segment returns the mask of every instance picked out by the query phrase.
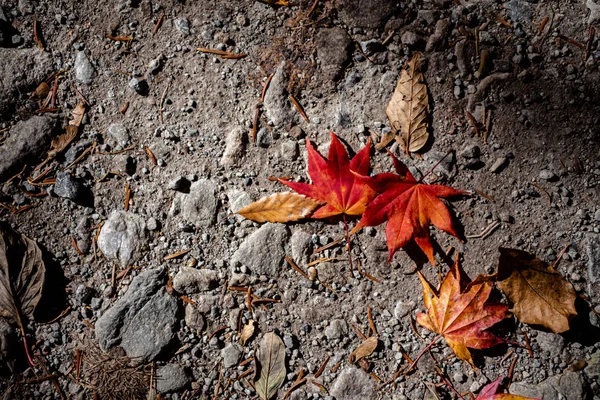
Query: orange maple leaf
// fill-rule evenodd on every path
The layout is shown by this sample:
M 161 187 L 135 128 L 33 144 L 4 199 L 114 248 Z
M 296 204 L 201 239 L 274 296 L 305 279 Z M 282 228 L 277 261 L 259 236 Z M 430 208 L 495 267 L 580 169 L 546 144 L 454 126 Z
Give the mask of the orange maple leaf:
M 475 400 L 542 400 L 538 398 L 529 398 L 511 394 L 497 393 L 501 391 L 501 383 L 503 378 L 501 375 L 497 380 L 489 384 L 482 388 Z
M 480 275 L 472 283 L 462 269 L 457 258 L 451 269 L 444 279 L 437 294 L 424 276 L 418 272 L 423 288 L 424 303 L 428 313 L 417 313 L 417 322 L 429 330 L 443 336 L 448 345 L 460 359 L 467 361 L 473 366 L 472 358 L 468 348 L 477 349 L 487 349 L 504 341 L 486 330 L 498 322 L 510 316 L 507 305 L 501 304 L 486 304 L 493 287 L 493 276 Z
M 398 249 L 405 246 L 413 239 L 427 256 L 431 263 L 435 265 L 434 253 L 429 232 L 429 227 L 431 223 L 444 231 L 462 239 L 456 230 L 451 216 L 445 204 L 439 199 L 466 193 L 444 185 L 426 184 L 416 180 L 409 171 L 407 167 L 390 152 L 397 174 L 391 173 L 383 173 L 370 177 L 362 176 L 361 179 L 375 190 L 380 193 L 366 208 L 363 216 L 351 234 L 366 226 L 375 226 L 387 221 L 386 235 L 389 252 L 388 262 Z
M 280 181 L 298 193 L 318 201 L 326 203 L 313 214 L 312 218 L 324 218 L 340 214 L 353 215 L 361 215 L 364 211 L 366 206 L 376 195 L 375 191 L 354 174 L 350 170 L 362 175 L 368 174 L 370 166 L 370 155 L 371 139 L 351 160 L 344 146 L 333 132 L 331 132 L 331 143 L 327 160 L 319 154 L 307 138 L 308 162 L 308 172 L 313 184 L 294 182 L 280 179 Z

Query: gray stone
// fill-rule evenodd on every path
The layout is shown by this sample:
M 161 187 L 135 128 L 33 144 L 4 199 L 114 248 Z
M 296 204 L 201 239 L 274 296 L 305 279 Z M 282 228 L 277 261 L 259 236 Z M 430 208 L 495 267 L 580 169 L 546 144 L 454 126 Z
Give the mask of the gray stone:
M 417 304 L 413 301 L 398 301 L 394 309 L 394 317 L 399 321 L 405 317 L 415 309 L 416 305 Z
M 336 319 L 331 321 L 329 325 L 325 329 L 325 333 L 326 337 L 330 340 L 339 339 L 346 336 L 348 332 L 348 326 L 345 320 L 341 319 Z
M 581 374 L 572 371 L 568 371 L 561 375 L 552 377 L 536 385 L 523 382 L 514 382 L 510 387 L 509 392 L 516 395 L 547 400 L 581 400 L 585 398 L 585 383 Z
M 163 66 L 165 58 L 162 54 L 156 58 L 151 61 L 148 66 L 148 73 L 152 75 L 155 75 L 159 73 Z
M 401 39 L 402 44 L 408 46 L 409 48 L 413 48 L 418 44 L 419 40 L 419 38 L 417 34 L 411 31 L 407 31 L 402 34 Z
M 226 193 L 229 201 L 229 203 L 231 212 L 235 213 L 248 205 L 252 203 L 252 199 L 247 192 L 240 190 L 236 189 L 232 189 Z M 244 218 L 240 216 L 241 220 Z
M 525 0 L 511 0 L 503 5 L 510 11 L 510 18 L 513 23 L 518 23 L 524 25 L 530 24 L 532 21 L 532 12 L 530 4 Z
M 174 20 L 174 24 L 177 30 L 184 36 L 188 36 L 190 33 L 189 21 L 185 18 L 178 18 Z
M 119 123 L 115 123 L 108 126 L 107 132 L 110 138 L 115 143 L 119 146 L 123 148 L 129 144 L 130 140 L 130 136 L 127 128 L 123 124 Z
M 507 163 L 507 161 L 506 157 L 500 157 L 496 159 L 496 160 L 492 165 L 489 170 L 490 172 L 495 173 L 499 173 L 503 170 Z
M 15 351 L 18 347 L 17 339 L 16 334 L 13 328 L 4 318 L 0 318 L 0 371 L 5 365 L 11 373 L 14 370 L 16 357 L 16 353 Z
M 98 240 L 98 246 L 106 257 L 118 260 L 122 268 L 125 268 L 138 260 L 141 256 L 143 251 L 147 245 L 147 233 L 144 219 L 138 215 L 130 212 L 114 210 L 110 215 L 108 219 L 102 227 Z
M 75 294 L 75 300 L 77 305 L 81 306 L 89 303 L 95 292 L 95 291 L 87 286 L 80 284 L 77 288 Z
M 228 133 L 225 142 L 225 149 L 220 161 L 223 166 L 234 166 L 238 165 L 244 156 L 247 142 L 247 135 L 246 130 L 241 127 L 236 127 Z
M 151 217 L 146 221 L 146 226 L 149 231 L 156 231 L 160 228 L 160 224 L 155 218 Z
M 39 158 L 48 150 L 52 135 L 56 125 L 56 119 L 48 116 L 34 116 L 27 120 L 19 122 L 10 129 L 8 137 L 0 148 L 0 180 L 4 180 L 21 169 L 24 164 L 36 164 Z
M 191 183 L 186 177 L 180 176 L 169 181 L 167 185 L 167 189 L 171 190 L 176 191 L 186 192 L 190 187 Z
M 344 23 L 348 26 L 359 28 L 377 29 L 382 28 L 392 15 L 401 9 L 403 3 L 387 0 L 345 0 L 339 3 L 338 8 L 339 14 Z
M 590 380 L 596 380 L 600 379 L 600 350 L 596 350 L 591 356 L 590 360 L 588 361 L 587 365 L 584 370 L 585 373 Z
M 375 382 L 368 374 L 361 369 L 354 367 L 356 366 L 349 365 L 342 370 L 331 386 L 330 394 L 337 400 L 355 400 L 359 399 L 364 400 L 373 400 L 377 399 L 378 395 Z
M 210 312 L 214 307 L 218 305 L 220 300 L 220 295 L 202 294 L 195 296 L 196 308 L 198 312 L 206 314 Z
M 174 289 L 183 294 L 192 294 L 212 290 L 218 286 L 218 276 L 217 271 L 205 269 L 198 269 L 191 267 L 182 267 L 173 279 L 173 285 Z
M 206 322 L 204 317 L 201 312 L 197 309 L 191 304 L 187 304 L 185 310 L 185 320 L 186 326 L 199 332 L 203 331 L 206 326 Z
M 305 231 L 300 229 L 295 231 L 292 235 L 290 240 L 291 248 L 291 254 L 293 259 L 297 264 L 302 265 L 307 264 L 312 253 L 313 246 L 312 239 L 312 235 Z
M 587 233 L 585 237 L 583 242 L 584 252 L 587 257 L 588 279 L 590 283 L 595 283 L 600 282 L 600 234 L 592 233 Z
M 298 157 L 299 153 L 299 149 L 297 141 L 292 139 L 284 141 L 281 145 L 281 155 L 284 160 L 295 161 Z
M 319 30 L 316 35 L 315 40 L 317 48 L 317 55 L 320 61 L 323 72 L 329 79 L 336 80 L 340 78 L 344 67 L 346 66 L 350 59 L 353 41 L 344 29 L 337 27 L 333 28 L 324 28 Z
M 441 19 L 437 21 L 436 26 L 434 34 L 432 34 L 428 40 L 426 47 L 427 52 L 431 51 L 437 48 L 441 48 L 445 41 L 451 28 L 451 22 L 447 19 Z
M 539 172 L 539 178 L 548 181 L 554 181 L 558 179 L 558 178 L 553 172 L 544 169 Z
M 170 213 L 172 216 L 180 213 L 184 220 L 197 226 L 210 226 L 215 222 L 217 209 L 217 200 L 216 195 L 217 187 L 211 180 L 201 179 L 191 184 L 189 193 L 178 193 L 173 202 Z
M 538 344 L 542 350 L 547 352 L 552 355 L 561 353 L 565 346 L 565 339 L 561 335 L 555 334 L 551 332 L 538 331 L 535 339 Z
M 222 349 L 220 354 L 223 359 L 223 366 L 226 368 L 230 368 L 236 366 L 239 362 L 241 358 L 243 352 L 241 346 L 236 343 L 230 343 Z
M 95 76 L 95 71 L 94 67 L 87 56 L 84 51 L 79 51 L 76 56 L 74 66 L 76 79 L 80 82 L 88 85 L 92 83 Z
M 282 126 L 292 121 L 295 115 L 289 102 L 287 93 L 288 77 L 285 68 L 285 62 L 282 62 L 277 69 L 270 83 L 265 95 L 264 104 L 266 111 L 266 118 L 275 126 Z
M 18 8 L 22 15 L 28 15 L 33 13 L 34 9 L 33 5 L 30 0 L 19 0 L 18 3 Z
M 129 87 L 133 90 L 138 94 L 144 96 L 148 94 L 149 88 L 148 83 L 146 80 L 133 77 L 129 82 Z
M 268 129 L 266 128 L 262 128 L 258 131 L 257 136 L 257 140 L 256 142 L 257 146 L 264 148 L 268 148 L 270 146 L 271 142 L 271 135 Z
M 267 223 L 246 238 L 232 257 L 231 261 L 232 265 L 240 264 L 248 267 L 254 274 L 276 277 L 280 274 L 284 263 L 285 251 L 285 244 L 289 238 L 290 234 L 288 227 L 284 225 Z
M 481 153 L 480 148 L 476 145 L 470 145 L 466 147 L 465 147 L 463 151 L 459 154 L 464 158 L 469 159 L 475 158 L 479 158 Z
M 600 4 L 596 4 L 593 0 L 587 0 L 586 2 L 586 6 L 589 10 L 588 23 L 590 25 L 594 24 L 599 21 L 600 21 Z
M 177 299 L 165 292 L 166 276 L 166 269 L 160 268 L 143 272 L 134 278 L 127 292 L 109 309 L 97 320 L 95 327 L 96 337 L 100 346 L 103 351 L 118 345 L 124 349 L 128 357 L 135 359 L 141 362 L 149 362 L 155 360 L 171 343 L 175 337 L 177 321 Z
M 156 373 L 156 390 L 160 393 L 167 393 L 181 391 L 185 389 L 191 382 L 192 378 L 188 372 L 183 366 L 176 364 L 167 364 L 167 365 L 157 368 Z
M 82 195 L 84 188 L 83 183 L 77 178 L 76 178 L 67 172 L 58 172 L 56 175 L 56 181 L 54 187 L 54 193 L 59 197 L 68 199 L 74 201 L 79 199 Z

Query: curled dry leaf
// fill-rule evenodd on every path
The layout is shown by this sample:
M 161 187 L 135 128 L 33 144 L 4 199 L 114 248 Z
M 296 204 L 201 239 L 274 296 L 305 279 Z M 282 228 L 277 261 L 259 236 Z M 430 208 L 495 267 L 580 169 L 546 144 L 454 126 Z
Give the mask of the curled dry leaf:
M 380 142 L 376 147 L 378 150 L 383 148 L 395 138 L 407 155 L 411 152 L 415 152 L 424 147 L 429 138 L 428 127 L 428 115 L 429 107 L 427 89 L 420 67 L 420 55 L 417 53 L 407 62 L 402 70 L 397 86 L 385 111 L 391 126 L 391 132 L 383 136 Z
M 524 323 L 544 326 L 556 333 L 561 333 L 569 330 L 569 321 L 577 315 L 575 304 L 577 295 L 572 285 L 555 269 L 533 255 L 524 251 L 515 249 L 499 248 L 500 256 L 498 270 L 498 287 L 504 292 L 512 306 L 511 310 L 519 321 Z
M 362 359 L 369 356 L 374 352 L 377 347 L 379 342 L 377 337 L 373 336 L 363 341 L 349 356 L 349 362 L 354 363 L 358 362 Z
M 285 345 L 279 336 L 273 332 L 268 332 L 263 337 L 256 352 L 255 361 L 255 371 L 254 384 L 256 392 L 261 400 L 268 400 L 273 398 L 284 381 L 286 376 L 285 355 Z
M 285 222 L 296 221 L 308 217 L 320 204 L 320 203 L 303 195 L 291 192 L 277 193 L 270 196 L 264 197 L 257 201 L 252 203 L 238 211 L 237 214 L 256 222 Z
M 49 86 L 46 82 L 41 82 L 35 90 L 31 95 L 31 98 L 35 98 L 36 99 L 41 100 L 47 97 L 50 91 L 50 87 Z
M 255 322 L 254 320 L 250 320 L 247 324 L 245 324 L 240 335 L 240 341 L 243 346 L 245 346 L 246 342 L 254 335 L 255 329 Z
M 503 304 L 486 304 L 493 287 L 493 276 L 485 276 L 481 275 L 471 282 L 462 269 L 457 258 L 454 264 L 442 282 L 439 291 L 435 291 L 423 275 L 418 272 L 423 288 L 423 297 L 427 313 L 417 313 L 417 322 L 422 326 L 437 334 L 442 335 L 448 345 L 460 359 L 464 360 L 473 366 L 472 358 L 468 348 L 477 349 L 487 349 L 504 341 L 492 334 L 488 329 L 509 316 L 508 307 Z
M 81 122 L 85 113 L 85 105 L 80 101 L 71 112 L 71 119 L 65 128 L 65 132 L 52 140 L 50 149 L 48 153 L 48 158 L 52 158 L 61 152 L 74 140 L 78 133 Z

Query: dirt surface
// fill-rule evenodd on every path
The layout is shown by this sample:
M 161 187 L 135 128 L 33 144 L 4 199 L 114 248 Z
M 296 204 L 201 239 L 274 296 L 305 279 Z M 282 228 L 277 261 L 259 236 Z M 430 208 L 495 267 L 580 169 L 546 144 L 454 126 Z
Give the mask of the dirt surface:
M 48 255 L 46 288 L 35 319 L 27 324 L 28 341 L 39 358 L 36 367 L 28 366 L 23 347 L 13 328 L 3 328 L 0 343 L 10 347 L 1 363 L 0 391 L 6 399 L 103 398 L 147 398 L 161 392 L 164 399 L 253 398 L 249 359 L 263 334 L 275 328 L 286 343 L 288 374 L 278 398 L 291 387 L 301 370 L 311 378 L 326 358 L 331 357 L 318 381 L 329 393 L 309 382 L 293 392 L 292 399 L 432 399 L 431 382 L 441 398 L 455 398 L 436 370 L 436 364 L 460 393 L 478 392 L 484 385 L 506 374 L 516 355 L 511 392 L 546 399 L 600 399 L 600 305 L 600 71 L 600 47 L 589 31 L 600 18 L 600 6 L 591 1 L 450 1 L 322 0 L 278 8 L 256 1 L 94 1 L 0 0 L 0 220 L 37 241 Z M 353 238 L 352 271 L 344 245 L 314 255 L 313 250 L 344 236 L 344 223 L 339 219 L 259 226 L 232 213 L 251 201 L 286 188 L 268 177 L 306 178 L 306 136 L 326 155 L 331 129 L 356 153 L 371 136 L 375 141 L 390 128 L 384 111 L 404 64 L 416 52 L 420 52 L 431 106 L 431 138 L 421 157 L 407 158 L 395 144 L 389 148 L 420 177 L 442 161 L 426 179 L 474 193 L 450 202 L 468 240 L 464 242 L 432 228 L 439 263 L 437 268 L 400 250 L 388 264 L 384 226 L 364 229 Z M 440 343 L 420 363 L 416 372 L 380 388 L 405 362 L 402 353 L 415 357 L 434 335 L 409 323 L 424 306 L 415 264 L 432 283 L 449 270 L 448 260 L 439 257 L 451 246 L 461 252 L 468 275 L 496 272 L 500 246 L 524 249 L 551 263 L 568 244 L 558 268 L 584 298 L 568 333 L 557 335 L 514 321 L 497 328 L 512 344 L 476 354 L 477 373 Z M 57 158 L 38 169 L 51 143 L 83 96 L 89 103 L 78 137 Z M 348 355 L 362 342 L 355 330 L 368 333 L 367 307 L 371 308 L 381 345 L 370 359 L 371 377 L 348 362 Z M 55 112 L 36 112 L 41 103 L 29 97 L 40 83 L 60 70 Z M 289 254 L 301 268 L 321 257 L 336 259 L 315 265 L 323 285 L 304 279 L 282 259 Z M 258 297 L 281 301 L 247 307 L 247 292 L 227 290 L 232 286 L 251 288 Z M 486 140 L 476 135 L 465 109 L 478 121 L 492 116 Z M 372 153 L 372 171 L 390 171 L 390 157 L 384 151 Z M 238 345 L 238 329 L 254 319 L 257 333 L 243 347 Z M 195 49 L 199 47 L 247 55 L 229 60 Z M 48 185 L 27 183 L 48 168 Z M 308 122 L 289 100 L 289 93 L 303 106 Z M 34 43 L 34 20 L 45 50 Z M 379 282 L 357 273 L 358 264 Z M 273 76 L 261 103 L 262 85 Z M 165 257 L 184 250 L 190 252 L 164 261 Z M 481 237 L 475 237 L 494 223 L 495 228 Z

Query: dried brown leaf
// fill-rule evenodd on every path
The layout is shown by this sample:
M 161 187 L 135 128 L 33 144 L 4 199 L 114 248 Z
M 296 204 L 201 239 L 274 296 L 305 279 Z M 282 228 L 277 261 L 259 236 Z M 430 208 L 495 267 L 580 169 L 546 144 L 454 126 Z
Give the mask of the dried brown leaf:
M 33 93 L 32 92 L 31 98 L 35 98 L 39 100 L 43 99 L 47 97 L 50 91 L 50 87 L 49 86 L 46 82 L 41 82 L 38 86 Z
M 318 207 L 320 203 L 303 195 L 290 192 L 284 193 L 277 193 L 254 202 L 240 210 L 236 213 L 250 220 L 258 222 L 285 222 L 296 221 L 309 216 L 314 209 Z
M 348 360 L 352 363 L 355 363 L 366 357 L 370 356 L 374 352 L 377 347 L 379 342 L 377 337 L 373 336 L 363 341 L 350 355 Z
M 383 148 L 395 138 L 401 147 L 406 153 L 415 152 L 423 148 L 429 139 L 428 124 L 428 115 L 429 107 L 427 89 L 420 67 L 420 55 L 417 53 L 405 64 L 394 92 L 386 109 L 386 113 L 391 127 L 391 132 L 383 136 L 380 142 L 376 147 L 378 150 Z
M 81 122 L 85 113 L 85 105 L 80 101 L 71 112 L 71 119 L 65 128 L 65 132 L 52 140 L 50 149 L 48 153 L 48 158 L 52 158 L 61 152 L 74 140 L 78 133 Z
M 23 316 L 32 319 L 34 311 L 41 297 L 45 278 L 45 265 L 42 259 L 42 252 L 34 241 L 20 234 L 4 224 L 0 222 L 0 317 L 4 317 L 11 323 L 17 324 L 23 332 Z
M 264 335 L 256 352 L 254 385 L 257 394 L 261 400 L 268 400 L 274 397 L 286 378 L 285 353 L 285 345 L 279 336 L 273 332 L 269 332 Z
M 258 0 L 261 2 L 268 4 L 280 6 L 289 6 L 289 1 L 287 0 Z
M 500 256 L 498 270 L 498 286 L 506 295 L 512 306 L 511 310 L 519 321 L 524 323 L 544 326 L 556 333 L 561 333 L 569 330 L 569 321 L 577 315 L 575 304 L 577 295 L 572 285 L 555 269 L 533 255 L 524 251 L 515 249 L 499 248 Z
M 245 324 L 240 335 L 240 341 L 243 346 L 245 346 L 246 342 L 250 339 L 251 339 L 254 334 L 255 330 L 255 322 L 254 320 L 250 320 L 247 324 Z

